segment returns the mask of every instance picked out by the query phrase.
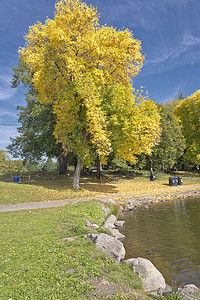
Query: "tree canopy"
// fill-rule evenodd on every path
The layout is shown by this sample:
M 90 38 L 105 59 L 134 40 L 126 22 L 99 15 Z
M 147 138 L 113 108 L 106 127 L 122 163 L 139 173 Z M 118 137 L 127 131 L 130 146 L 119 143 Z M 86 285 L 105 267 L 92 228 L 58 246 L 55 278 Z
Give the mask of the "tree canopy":
M 159 142 L 153 149 L 150 159 L 152 163 L 155 167 L 160 168 L 169 169 L 173 167 L 177 162 L 179 158 L 183 155 L 185 147 L 185 140 L 183 135 L 181 126 L 175 116 L 166 105 L 158 104 L 158 107 L 161 118 L 160 122 L 162 131 Z
M 95 8 L 87 5 L 79 0 L 62 0 L 56 3 L 54 19 L 47 19 L 45 24 L 38 22 L 29 28 L 29 33 L 25 36 L 26 42 L 25 47 L 20 49 L 20 59 L 25 62 L 33 76 L 33 85 L 38 94 L 38 101 L 43 104 L 52 104 L 56 120 L 54 134 L 58 142 L 65 145 L 66 152 L 72 152 L 79 158 L 74 178 L 74 188 L 78 188 L 81 164 L 90 160 L 91 151 L 95 151 L 99 158 L 103 160 L 112 150 L 118 158 L 125 158 L 130 161 L 135 159 L 135 154 L 150 153 L 151 149 L 155 144 L 159 135 L 159 117 L 156 106 L 153 102 L 133 94 L 132 77 L 136 76 L 142 67 L 143 57 L 140 51 L 141 49 L 140 41 L 134 39 L 132 32 L 127 29 L 119 30 L 115 28 L 106 26 L 99 26 L 98 19 L 98 14 Z
M 188 161 L 193 163 L 200 164 L 200 90 L 197 91 L 197 92 L 183 100 L 181 102 L 174 110 L 174 112 L 179 118 L 181 122 L 183 130 L 183 134 L 186 140 L 187 145 L 186 154 Z

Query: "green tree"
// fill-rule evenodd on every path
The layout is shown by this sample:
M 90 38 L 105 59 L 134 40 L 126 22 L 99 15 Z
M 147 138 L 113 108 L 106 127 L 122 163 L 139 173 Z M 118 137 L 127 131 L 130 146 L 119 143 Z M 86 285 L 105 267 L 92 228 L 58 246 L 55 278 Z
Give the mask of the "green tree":
M 67 169 L 67 159 L 61 144 L 56 142 L 56 140 L 53 134 L 55 127 L 56 121 L 56 117 L 53 113 L 53 109 L 52 104 L 42 104 L 37 101 L 38 94 L 34 89 L 32 79 L 33 81 L 33 75 L 28 69 L 26 64 L 19 60 L 18 66 L 13 68 L 13 74 L 12 87 L 15 88 L 21 83 L 27 88 L 26 97 L 26 106 L 18 106 L 17 109 L 19 110 L 18 117 L 18 122 L 22 124 L 18 129 L 20 135 L 14 138 L 9 138 L 11 139 L 11 143 L 7 148 L 9 152 L 15 157 L 22 157 L 25 161 L 29 161 L 40 160 L 43 156 L 52 157 L 57 157 L 59 162 L 59 174 L 65 174 Z
M 154 147 L 151 155 L 149 156 L 150 170 L 151 175 L 153 175 L 153 167 L 158 168 L 169 169 L 173 167 L 177 163 L 179 158 L 183 155 L 185 147 L 185 140 L 183 135 L 181 126 L 174 114 L 163 104 L 158 104 L 158 107 L 161 118 L 160 122 L 162 131 L 160 138 L 159 144 Z
M 188 161 L 199 165 L 200 163 L 200 90 L 197 91 L 197 92 L 183 100 L 174 110 L 175 115 L 178 117 L 181 122 L 183 130 L 183 134 L 185 138 L 186 142 L 186 156 Z
M 41 166 L 43 171 L 51 172 L 56 171 L 56 163 L 52 161 L 52 158 L 47 158 L 47 159 L 44 163 L 43 162 Z
M 77 164 L 73 179 L 73 187 L 78 190 L 81 167 L 82 164 L 87 164 L 91 159 L 91 153 L 95 152 L 100 160 L 104 159 L 112 150 L 118 158 L 131 161 L 135 159 L 135 155 L 144 152 L 149 153 L 156 142 L 159 135 L 159 117 L 156 106 L 152 101 L 137 97 L 133 95 L 132 78 L 137 75 L 142 66 L 143 58 L 140 51 L 140 41 L 133 38 L 133 34 L 128 29 L 120 30 L 105 26 L 100 27 L 98 23 L 98 15 L 96 9 L 78 0 L 62 0 L 56 3 L 54 19 L 47 19 L 44 25 L 39 22 L 29 28 L 29 33 L 25 36 L 26 42 L 25 47 L 20 49 L 20 57 L 28 66 L 33 78 L 34 89 L 38 92 L 38 102 L 53 105 L 53 111 L 56 116 L 56 124 L 54 132 L 57 141 L 65 146 L 66 153 L 73 152 L 77 157 Z
M 7 155 L 5 150 L 0 150 L 0 173 L 6 172 L 5 171 L 8 166 L 8 159 L 9 159 L 8 155 Z
M 175 99 L 171 101 L 166 102 L 165 105 L 171 112 L 173 112 L 176 106 L 180 104 L 183 99 L 185 99 L 184 95 L 183 94 L 179 92 L 179 93 L 176 99 Z
M 22 172 L 26 172 L 27 170 L 25 166 L 24 165 L 22 160 L 11 160 L 9 156 L 8 155 L 5 150 L 0 150 L 0 174 L 18 173 Z

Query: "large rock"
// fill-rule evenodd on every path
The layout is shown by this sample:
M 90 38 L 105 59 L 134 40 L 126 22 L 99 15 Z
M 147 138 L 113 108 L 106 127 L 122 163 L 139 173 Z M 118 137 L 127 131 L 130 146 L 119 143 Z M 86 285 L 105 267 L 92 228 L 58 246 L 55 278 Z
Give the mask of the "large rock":
M 187 300 L 200 299 L 200 289 L 198 288 L 193 284 L 187 284 L 189 285 L 185 285 L 183 288 L 179 288 L 178 290 L 185 300 Z
M 140 258 L 134 258 L 126 260 L 132 267 L 134 271 L 138 274 L 142 281 L 144 289 L 147 292 L 154 292 L 158 293 L 159 290 L 162 289 L 164 290 L 166 287 L 165 279 L 162 275 L 150 261 L 146 259 L 142 258 L 138 257 Z
M 107 257 L 111 258 L 118 263 L 125 257 L 125 249 L 123 245 L 120 241 L 113 237 L 103 233 L 99 234 L 88 234 L 88 238 L 89 238 L 95 243 L 96 247 L 100 249 Z
M 116 216 L 112 215 L 110 215 L 106 221 L 104 225 L 104 228 L 108 229 L 115 228 L 115 222 L 117 221 Z

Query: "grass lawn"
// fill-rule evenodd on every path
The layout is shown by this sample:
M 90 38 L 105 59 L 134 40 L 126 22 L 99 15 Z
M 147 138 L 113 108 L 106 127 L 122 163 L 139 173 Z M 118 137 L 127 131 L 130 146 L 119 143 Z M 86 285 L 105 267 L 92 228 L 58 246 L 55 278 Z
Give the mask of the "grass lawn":
M 33 178 L 30 182 L 26 177 L 21 184 L 12 182 L 0 181 L 0 205 L 33 202 L 57 200 L 77 198 L 88 197 L 94 197 L 105 195 L 111 197 L 116 194 L 130 196 L 134 197 L 148 195 L 165 194 L 169 195 L 178 192 L 184 192 L 188 190 L 200 188 L 200 179 L 199 174 L 188 173 L 184 172 L 176 174 L 183 176 L 183 185 L 181 186 L 173 187 L 169 186 L 169 175 L 158 175 L 156 182 L 151 182 L 147 174 L 136 177 L 134 177 L 130 174 L 126 176 L 124 175 L 117 175 L 113 173 L 104 172 L 101 180 L 97 180 L 94 175 L 81 177 L 80 185 L 81 189 L 77 191 L 72 190 L 72 176 L 55 176 L 51 177 L 44 174 L 43 176 Z
M 0 214 L 0 233 L 1 237 L 0 250 L 0 299 L 4 300 L 35 299 L 105 299 L 109 295 L 110 299 L 149 299 L 142 290 L 141 282 L 137 275 L 132 271 L 128 265 L 118 265 L 97 251 L 92 242 L 84 237 L 88 230 L 84 226 L 83 216 L 84 217 L 100 225 L 100 221 L 103 216 L 101 208 L 97 201 L 93 200 L 87 202 L 55 208 L 27 211 L 5 212 Z M 77 236 L 77 240 L 60 242 L 63 237 Z M 94 232 L 98 229 L 90 229 L 89 232 Z

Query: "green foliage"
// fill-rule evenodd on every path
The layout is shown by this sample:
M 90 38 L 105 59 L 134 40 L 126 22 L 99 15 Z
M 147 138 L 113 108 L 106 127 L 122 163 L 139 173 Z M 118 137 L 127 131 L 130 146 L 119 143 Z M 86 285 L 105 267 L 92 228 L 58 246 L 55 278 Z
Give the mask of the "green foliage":
M 163 299 L 170 300 L 183 300 L 183 296 L 178 292 L 173 292 L 169 294 Z
M 159 144 L 154 147 L 152 154 L 149 159 L 152 160 L 154 167 L 160 168 L 164 168 L 168 169 L 173 167 L 177 162 L 179 158 L 183 155 L 185 147 L 185 140 L 182 133 L 182 129 L 178 121 L 172 112 L 168 108 L 161 104 L 158 104 L 159 112 L 161 116 L 161 127 L 162 131 Z
M 41 165 L 39 161 L 33 161 L 29 162 L 31 161 L 26 161 L 25 164 L 25 166 L 27 170 L 27 172 L 33 173 L 36 172 L 41 171 Z
M 49 157 L 46 161 L 41 164 L 41 169 L 42 171 L 51 172 L 56 171 L 57 167 L 57 163 L 52 161 L 51 157 L 50 159 Z
M 181 102 L 181 101 L 185 99 L 184 95 L 181 93 L 179 93 L 176 99 L 171 101 L 166 102 L 165 105 L 169 111 L 173 113 L 176 106 L 178 106 Z
M 55 114 L 53 114 L 53 106 L 50 104 L 42 104 L 37 101 L 38 95 L 33 86 L 33 73 L 31 73 L 27 65 L 20 59 L 19 60 L 18 66 L 13 67 L 13 72 L 12 87 L 15 88 L 20 84 L 22 84 L 27 88 L 26 97 L 26 106 L 17 106 L 18 114 L 18 121 L 22 125 L 17 129 L 20 135 L 14 138 L 11 138 L 11 144 L 7 148 L 10 153 L 15 157 L 21 157 L 27 161 L 41 160 L 42 156 L 53 157 L 58 157 L 62 153 L 63 149 L 61 144 L 57 144 L 55 138 L 53 134 L 55 128 L 56 118 Z
M 6 151 L 2 150 L 0 150 L 0 175 L 13 174 L 22 173 L 27 171 L 27 169 L 24 165 L 22 160 L 11 160 L 7 154 Z
M 112 161 L 111 164 L 112 164 L 112 168 L 117 171 L 126 172 L 131 171 L 132 168 L 129 166 L 125 159 L 122 160 L 121 158 L 121 160 L 115 157 Z
M 32 95 L 27 91 L 26 98 L 26 106 L 18 106 L 17 108 L 19 111 L 18 120 L 22 125 L 17 129 L 20 135 L 14 138 L 11 138 L 11 144 L 7 148 L 10 153 L 15 157 L 21 157 L 28 161 L 36 160 L 40 160 L 42 156 L 57 157 L 61 153 L 62 149 L 61 145 L 56 143 L 55 136 L 54 138 L 53 134 L 55 123 L 55 116 L 52 111 L 52 106 L 50 105 L 41 104 L 37 102 L 37 95 Z
M 186 152 L 186 154 L 188 162 L 194 163 L 196 164 L 200 164 L 200 130 L 200 90 L 197 91 L 197 92 L 182 101 L 181 102 L 174 110 L 174 112 L 179 119 L 182 125 L 183 134 L 186 140 L 187 147 Z

